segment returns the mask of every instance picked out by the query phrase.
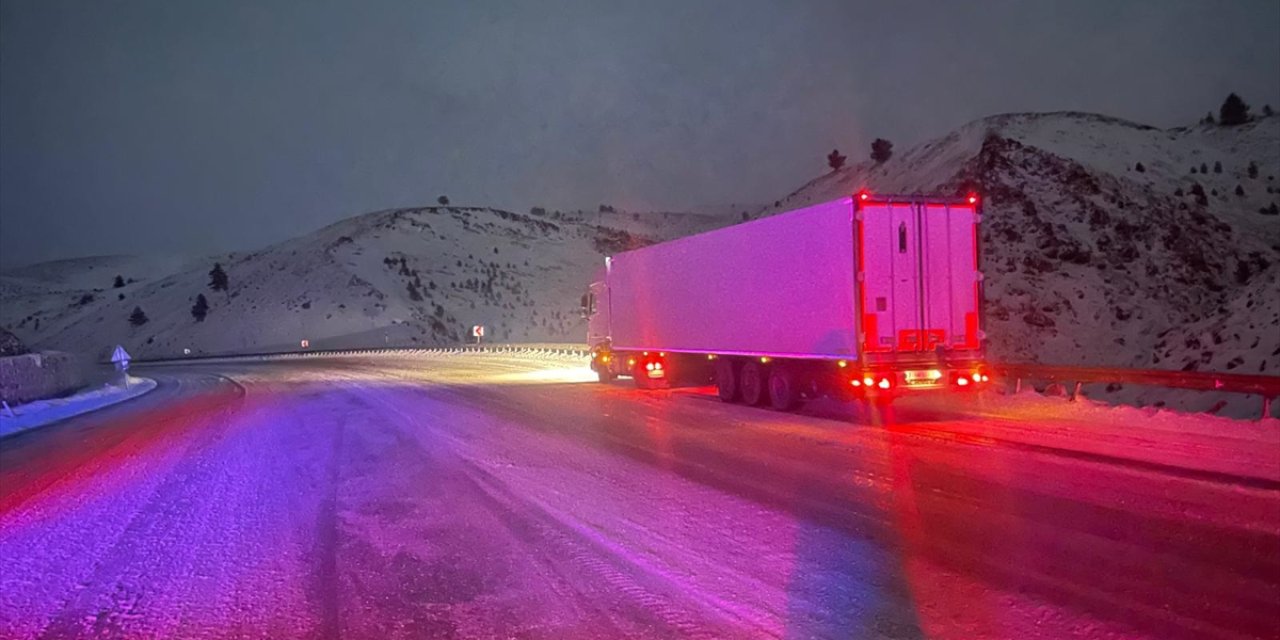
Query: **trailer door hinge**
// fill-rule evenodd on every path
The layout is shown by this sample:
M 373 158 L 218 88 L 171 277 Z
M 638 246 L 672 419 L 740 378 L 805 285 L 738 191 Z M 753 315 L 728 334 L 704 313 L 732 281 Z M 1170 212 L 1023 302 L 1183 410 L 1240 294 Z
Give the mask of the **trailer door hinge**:
M 860 283 L 865 281 L 865 272 L 858 272 L 856 275 L 856 280 Z

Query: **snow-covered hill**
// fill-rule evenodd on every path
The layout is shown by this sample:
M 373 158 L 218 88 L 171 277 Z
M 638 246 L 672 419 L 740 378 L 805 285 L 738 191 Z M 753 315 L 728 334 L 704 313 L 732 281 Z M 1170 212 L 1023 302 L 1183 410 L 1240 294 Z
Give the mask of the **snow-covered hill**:
M 866 162 L 818 178 L 756 215 L 766 215 L 864 190 L 883 193 L 981 193 L 984 201 L 983 247 L 991 357 L 1006 361 L 1280 374 L 1280 218 L 1274 212 L 1280 198 L 1280 117 L 1266 117 L 1235 127 L 1207 125 L 1161 130 L 1092 113 L 1005 114 L 975 121 L 946 136 L 904 151 L 882 164 Z M 1139 392 L 1113 389 L 1107 393 L 1140 401 Z
M 97 258 L 36 265 L 0 276 L 0 323 L 34 346 L 96 353 L 118 342 L 145 356 L 292 348 L 308 338 L 313 347 L 446 344 L 458 342 L 470 324 L 486 324 L 493 340 L 581 341 L 577 299 L 605 253 L 737 222 L 749 211 L 758 217 L 866 190 L 884 193 L 982 193 L 985 210 L 983 230 L 990 345 L 994 360 L 1275 374 L 1280 370 L 1280 215 L 1280 117 L 1264 117 L 1236 127 L 1205 125 L 1163 130 L 1090 113 L 1004 114 L 975 121 L 941 138 L 902 151 L 883 164 L 867 162 L 822 176 L 763 210 L 739 205 L 704 208 L 697 214 L 598 212 L 520 214 L 484 208 L 434 207 L 383 211 L 359 216 L 257 252 L 188 260 L 173 259 Z M 215 260 L 224 263 L 232 285 L 227 294 L 209 292 L 207 273 Z M 212 305 L 207 321 L 196 323 L 189 310 L 200 292 Z M 1154 402 L 1148 391 L 1110 389 L 1110 398 Z M 136 305 L 150 320 L 135 328 L 127 320 Z M 112 289 L 116 273 L 134 281 Z M 1203 396 L 1193 408 L 1206 408 L 1217 400 Z
M 577 310 L 579 295 L 608 252 L 709 229 L 721 223 L 722 217 L 677 213 L 581 212 L 530 215 L 485 208 L 430 207 L 382 211 L 359 216 L 253 253 L 168 262 L 117 257 L 47 263 L 9 272 L 0 277 L 0 322 L 32 345 L 97 354 L 119 342 L 141 357 L 172 355 L 189 348 L 196 354 L 295 348 L 306 338 L 313 348 L 383 345 L 437 345 L 458 343 L 473 323 L 487 325 L 489 339 L 528 341 L 581 341 L 584 329 Z M 210 291 L 208 270 L 221 261 L 231 283 L 227 292 Z M 197 322 L 190 311 L 197 295 L 204 294 L 211 308 L 204 322 Z M 135 306 L 143 310 L 149 321 L 135 328 L 128 319 Z M 127 280 L 125 287 L 112 287 L 117 273 Z

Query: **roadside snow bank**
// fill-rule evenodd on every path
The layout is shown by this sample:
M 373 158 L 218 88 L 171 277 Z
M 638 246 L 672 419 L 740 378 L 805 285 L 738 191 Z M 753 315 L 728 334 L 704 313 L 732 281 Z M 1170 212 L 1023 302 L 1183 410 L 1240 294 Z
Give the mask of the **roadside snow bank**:
M 125 401 L 144 394 L 155 388 L 157 384 L 155 380 L 148 378 L 129 376 L 127 387 L 110 384 L 82 391 L 71 396 L 33 402 L 8 409 L 0 408 L 0 438 L 56 422 Z

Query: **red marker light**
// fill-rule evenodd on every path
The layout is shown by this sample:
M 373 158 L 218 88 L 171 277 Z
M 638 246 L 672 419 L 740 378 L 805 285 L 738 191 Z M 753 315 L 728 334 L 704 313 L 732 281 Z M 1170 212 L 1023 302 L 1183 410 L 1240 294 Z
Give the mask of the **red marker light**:
M 869 195 L 868 193 L 864 191 L 865 192 L 860 192 L 858 196 L 860 200 L 861 200 L 865 201 L 869 199 Z
M 967 199 L 969 204 L 976 204 L 978 200 L 978 198 L 976 194 L 970 194 Z

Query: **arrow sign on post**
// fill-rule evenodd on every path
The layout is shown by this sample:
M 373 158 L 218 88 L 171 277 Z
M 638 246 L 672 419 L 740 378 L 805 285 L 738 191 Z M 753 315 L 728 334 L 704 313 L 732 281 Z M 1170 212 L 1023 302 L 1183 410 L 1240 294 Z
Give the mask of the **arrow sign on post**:
M 128 388 L 129 383 L 127 371 L 131 357 L 123 347 L 122 345 L 117 345 L 112 354 L 111 360 L 114 365 L 116 370 L 124 374 L 125 387 Z
M 111 357 L 111 362 L 115 365 L 116 369 L 122 371 L 127 370 L 131 357 L 127 352 L 122 345 L 117 345 L 114 350 Z

